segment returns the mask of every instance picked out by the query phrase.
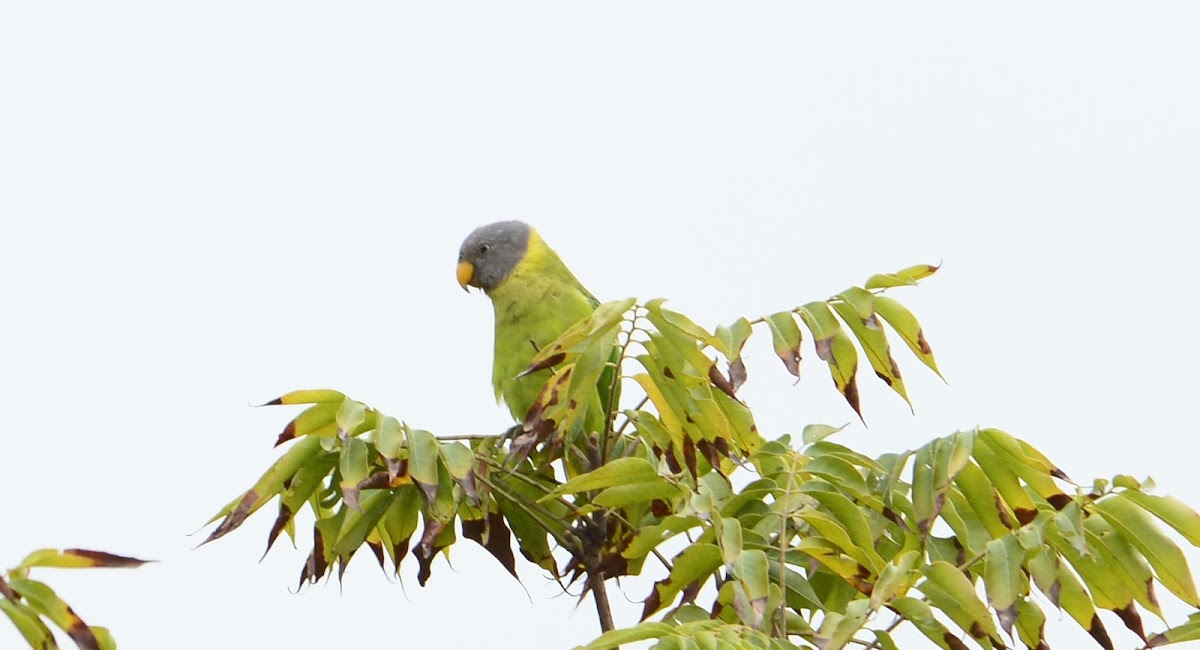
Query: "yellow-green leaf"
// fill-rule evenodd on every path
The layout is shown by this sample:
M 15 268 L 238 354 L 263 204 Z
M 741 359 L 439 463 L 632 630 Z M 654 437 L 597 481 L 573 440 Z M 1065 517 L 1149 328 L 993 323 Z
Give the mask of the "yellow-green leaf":
M 864 316 L 850 303 L 846 301 L 846 292 L 840 295 L 844 300 L 832 302 L 831 306 L 853 333 L 876 375 L 911 406 L 899 368 L 891 354 L 885 331 L 875 316 L 873 309 Z
M 920 324 L 910 311 L 898 302 L 886 296 L 876 295 L 874 303 L 876 313 L 886 321 L 897 333 L 919 360 L 941 377 L 941 373 L 938 369 L 931 349 L 925 338 Z
M 29 644 L 31 648 L 42 650 L 57 650 L 58 646 L 55 641 L 52 631 L 47 627 L 33 610 L 22 604 L 0 596 L 0 611 L 4 612 L 12 622 L 22 636 Z
M 956 567 L 948 562 L 938 561 L 924 568 L 922 572 L 926 576 L 926 581 L 917 586 L 937 608 L 941 610 L 961 628 L 973 637 L 981 640 L 990 639 L 997 648 L 1002 646 L 995 623 L 986 605 L 977 596 L 974 584 Z
M 917 598 L 902 596 L 891 601 L 891 606 L 902 616 L 913 625 L 940 648 L 944 650 L 961 650 L 966 647 L 961 640 L 953 634 L 935 617 L 931 608 L 927 603 Z
M 915 285 L 921 280 L 932 275 L 938 270 L 939 266 L 924 264 L 907 267 L 894 273 L 882 274 L 876 274 L 870 277 L 864 285 L 866 289 L 879 289 Z
M 14 577 L 9 582 L 9 586 L 24 598 L 30 609 L 49 620 L 74 640 L 77 645 L 83 648 L 99 647 L 99 643 L 91 629 L 84 622 L 50 587 L 39 581 Z
M 1095 503 L 1093 507 L 1107 522 L 1144 555 L 1153 568 L 1160 582 L 1170 591 L 1185 602 L 1195 607 L 1200 607 L 1200 600 L 1186 558 L 1178 546 L 1157 527 L 1145 511 L 1122 493 L 1112 495 Z
M 1170 496 L 1151 495 L 1136 489 L 1128 489 L 1121 493 L 1125 497 L 1173 528 L 1182 535 L 1194 546 L 1200 546 L 1200 514 L 1184 503 Z
M 858 354 L 848 335 L 844 332 L 826 302 L 810 302 L 798 308 L 796 312 L 813 335 L 817 356 L 827 363 L 836 387 L 854 410 L 861 417 L 856 377 Z
M 1027 587 L 1022 569 L 1024 550 L 1013 536 L 1007 535 L 988 543 L 986 547 L 984 575 L 986 592 L 989 604 L 996 612 L 1003 629 L 1011 636 L 1012 626 L 1017 617 L 1016 602 L 1025 595 Z
M 772 334 L 773 346 L 776 353 L 790 373 L 794 376 L 799 377 L 799 365 L 801 360 L 800 349 L 802 335 L 792 312 L 779 312 L 766 317 L 766 321 Z
M 41 549 L 31 553 L 18 565 L 17 569 L 25 569 L 33 567 L 80 568 L 108 567 L 106 568 L 137 567 L 149 561 L 97 551 L 82 549 Z
M 266 405 L 286 405 L 328 403 L 340 404 L 346 397 L 342 392 L 329 389 L 309 389 L 307 390 L 299 390 L 290 392 L 265 404 Z

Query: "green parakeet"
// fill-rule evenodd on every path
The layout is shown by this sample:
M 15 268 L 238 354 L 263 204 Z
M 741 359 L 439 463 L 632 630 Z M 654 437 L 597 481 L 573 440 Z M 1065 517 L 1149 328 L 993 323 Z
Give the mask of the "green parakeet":
M 465 289 L 471 286 L 482 289 L 492 301 L 495 316 L 494 353 L 492 381 L 497 401 L 503 399 L 515 420 L 522 423 L 550 373 L 549 369 L 518 377 L 529 366 L 534 355 L 554 341 L 570 326 L 592 313 L 599 303 L 531 226 L 519 221 L 502 221 L 477 228 L 464 241 L 460 249 L 456 273 L 459 284 Z M 589 407 L 584 426 L 593 432 L 602 427 L 607 411 L 600 406 L 608 402 L 607 386 L 611 386 L 612 373 L 607 371 L 598 388 L 597 398 Z

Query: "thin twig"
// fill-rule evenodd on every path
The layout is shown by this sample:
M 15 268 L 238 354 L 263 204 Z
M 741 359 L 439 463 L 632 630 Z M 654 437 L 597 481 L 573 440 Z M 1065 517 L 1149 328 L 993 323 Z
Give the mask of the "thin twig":
M 546 489 L 546 486 L 540 483 L 528 476 L 520 472 L 512 471 L 487 456 L 476 454 L 476 458 L 485 464 L 490 468 L 499 471 L 506 472 L 506 475 L 521 481 L 541 491 L 546 496 L 550 495 L 551 491 Z M 556 496 L 555 499 L 561 504 L 571 510 L 573 516 L 579 516 L 577 506 L 561 496 Z
M 531 504 L 526 503 L 502 488 L 495 483 L 481 475 L 476 475 L 476 480 L 480 481 L 494 492 L 499 494 L 523 511 L 558 542 L 558 544 L 574 553 L 579 549 L 579 538 L 569 539 L 544 520 L 544 518 L 552 522 L 559 523 L 552 513 L 546 511 L 535 503 Z M 563 527 L 567 534 L 574 536 L 564 523 Z
M 462 434 L 440 435 L 435 436 L 436 439 L 442 441 L 469 440 L 498 439 L 505 437 L 508 433 L 507 431 L 496 434 Z
M 897 616 L 897 618 L 883 630 L 886 633 L 890 633 L 907 620 L 902 616 Z M 879 637 L 877 636 L 875 640 L 865 647 L 864 650 L 872 650 L 879 647 Z
M 626 419 L 615 433 L 619 437 L 624 434 L 624 431 L 631 422 L 630 418 L 626 416 Z M 637 411 L 641 409 L 649 400 L 649 396 L 644 396 L 632 410 Z
M 613 372 L 612 383 L 609 387 L 609 392 L 604 428 L 601 437 L 600 451 L 601 455 L 601 464 L 606 463 L 610 455 L 610 437 L 613 433 L 613 421 L 615 412 L 619 405 L 616 404 L 618 391 L 622 382 L 621 369 L 629 347 L 633 342 L 633 329 L 625 333 L 625 340 L 621 347 Z M 632 316 L 629 320 L 631 328 L 636 327 L 637 312 L 635 308 Z

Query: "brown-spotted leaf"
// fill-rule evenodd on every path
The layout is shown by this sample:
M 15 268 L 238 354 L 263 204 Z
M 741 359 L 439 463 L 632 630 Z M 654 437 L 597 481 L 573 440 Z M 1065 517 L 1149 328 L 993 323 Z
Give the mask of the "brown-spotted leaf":
M 811 302 L 797 309 L 797 314 L 813 335 L 817 356 L 828 364 L 835 386 L 862 420 L 856 381 L 858 354 L 848 335 L 843 330 L 827 304 L 823 302 Z
M 342 392 L 330 389 L 306 389 L 293 391 L 262 405 L 287 405 L 329 403 L 340 404 L 346 397 Z
M 774 350 L 790 373 L 798 379 L 800 375 L 799 366 L 801 360 L 800 349 L 802 335 L 792 312 L 779 312 L 766 317 L 765 320 L 771 330 Z
M 873 307 L 874 297 L 870 292 L 857 288 L 851 288 L 838 295 L 839 300 L 830 303 L 833 309 L 849 328 L 856 338 L 876 375 L 911 406 L 899 368 L 891 354 L 890 347 L 884 328 L 877 318 Z
M 63 550 L 53 549 L 41 549 L 26 556 L 17 568 L 22 569 L 34 567 L 78 568 L 94 568 L 98 567 L 117 568 L 137 567 L 152 561 L 117 555 L 101 551 L 71 548 Z
M 319 436 L 331 436 L 335 434 L 337 429 L 334 419 L 340 407 L 340 402 L 319 402 L 303 411 L 288 423 L 276 439 L 275 447 L 296 438 L 308 435 Z
M 540 350 L 533 358 L 530 366 L 531 370 L 526 370 L 524 374 L 535 372 L 537 368 L 547 368 L 557 363 L 546 363 L 555 357 L 565 358 L 565 354 L 576 351 L 593 340 L 610 335 L 619 325 L 628 310 L 634 306 L 635 298 L 629 298 L 622 300 L 608 302 L 600 305 L 588 316 L 574 324 L 562 333 L 559 338 Z
M 517 466 L 526 459 L 535 447 L 551 437 L 557 427 L 554 421 L 545 417 L 547 409 L 559 403 L 560 398 L 569 385 L 574 365 L 569 364 L 557 370 L 542 387 L 529 410 L 520 431 L 512 440 L 507 461 L 508 466 Z
M 910 286 L 915 285 L 921 280 L 932 275 L 939 269 L 940 265 L 921 264 L 908 267 L 893 273 L 885 274 L 875 274 L 868 279 L 865 284 L 865 289 L 881 289 L 902 286 Z
M 930 346 L 925 337 L 921 326 L 913 314 L 899 302 L 886 296 L 876 295 L 874 301 L 874 308 L 877 314 L 885 320 L 897 333 L 917 358 L 940 377 L 943 377 L 937 367 L 935 359 Z
M 663 607 L 674 601 L 675 597 L 691 584 L 698 581 L 703 582 L 722 565 L 721 550 L 714 544 L 695 543 L 685 548 L 672 562 L 672 569 L 668 577 L 656 583 L 644 604 L 642 615 L 640 620 L 644 620 Z
M 92 630 L 49 586 L 39 581 L 14 577 L 9 580 L 9 586 L 23 597 L 30 609 L 49 620 L 68 635 L 81 650 L 101 650 L 101 645 Z
M 55 642 L 53 633 L 34 610 L 19 602 L 19 595 L 11 594 L 5 582 L 0 577 L 0 592 L 8 597 L 0 598 L 0 612 L 4 613 L 14 625 L 31 648 L 42 650 L 56 650 L 57 646 Z
M 252 488 L 230 503 L 211 519 L 209 523 L 224 518 L 214 531 L 200 545 L 206 544 L 225 535 L 239 527 L 247 517 L 284 489 L 286 484 L 306 462 L 321 451 L 321 442 L 318 438 L 306 437 L 298 442 L 280 457 L 259 479 Z

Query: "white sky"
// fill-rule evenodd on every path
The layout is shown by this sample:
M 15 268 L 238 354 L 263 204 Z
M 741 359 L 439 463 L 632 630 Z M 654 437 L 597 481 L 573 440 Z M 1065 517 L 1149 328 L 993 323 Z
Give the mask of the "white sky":
M 464 542 L 421 590 L 411 562 L 400 585 L 385 579 L 367 554 L 355 560 L 345 581 L 291 593 L 305 552 L 282 545 L 258 564 L 271 514 L 265 512 L 232 536 L 195 551 L 197 527 L 277 457 L 270 445 L 292 411 L 248 408 L 294 388 L 334 387 L 436 433 L 494 432 L 508 423 L 490 396 L 491 313 L 485 297 L 460 292 L 452 272 L 459 240 L 478 224 L 509 217 L 531 221 L 601 298 L 662 296 L 706 326 L 787 308 L 912 263 L 945 261 L 944 271 L 918 289 L 895 293 L 921 317 L 950 385 L 942 385 L 901 349 L 916 416 L 865 372 L 861 382 L 868 429 L 852 425 L 839 440 L 872 453 L 909 448 L 962 427 L 996 425 L 1033 442 L 1075 478 L 1151 473 L 1164 491 L 1197 505 L 1195 395 L 1200 354 L 1189 342 L 1198 311 L 1190 290 L 1200 174 L 1200 9 L 1193 3 L 1028 3 L 987 8 L 972 4 L 624 3 L 145 2 L 7 3 L 0 10 L 0 387 L 5 409 L 0 565 L 10 566 L 35 548 L 79 546 L 160 560 L 136 571 L 40 572 L 90 622 L 111 627 L 123 648 L 441 647 L 562 648 L 591 639 L 598 630 L 590 601 L 579 608 L 536 572 L 526 571 L 527 595 L 483 550 Z M 767 436 L 853 419 L 810 350 L 802 384 L 793 387 L 762 334 L 750 344 L 747 395 Z M 1055 647 L 1087 647 L 1083 634 L 1065 625 L 1050 640 Z M 628 625 L 641 609 L 616 592 L 617 615 Z M 1135 645 L 1114 616 L 1105 617 L 1118 648 Z M 11 626 L 0 622 L 0 647 L 20 645 Z M 631 579 L 624 592 L 640 601 L 648 585 Z

